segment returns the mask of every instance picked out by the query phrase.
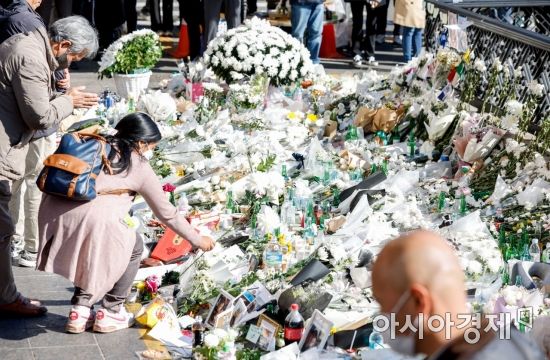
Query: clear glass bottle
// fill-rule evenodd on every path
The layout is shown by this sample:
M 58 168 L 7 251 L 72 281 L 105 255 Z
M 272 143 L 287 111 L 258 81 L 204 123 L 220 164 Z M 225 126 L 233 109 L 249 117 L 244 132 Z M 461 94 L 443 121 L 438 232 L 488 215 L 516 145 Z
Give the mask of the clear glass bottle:
M 549 264 L 550 264 L 550 242 L 547 242 L 546 244 L 546 248 L 543 252 L 543 257 L 542 262 Z
M 521 254 L 521 260 L 524 261 L 532 261 L 532 259 L 530 253 L 529 246 L 528 244 L 524 244 L 523 246 L 523 250 Z
M 233 198 L 233 194 L 231 190 L 229 190 L 228 192 L 227 190 L 226 208 L 226 212 L 229 214 L 231 214 L 235 212 L 235 204 Z
M 529 248 L 529 252 L 531 259 L 531 261 L 536 262 L 540 262 L 541 259 L 539 258 L 541 257 L 539 244 L 538 243 L 538 239 L 534 238 L 533 237 L 532 242 Z
M 290 187 L 287 192 L 287 195 L 281 207 L 281 221 L 289 227 L 295 223 L 296 209 L 294 206 L 293 196 L 294 190 Z

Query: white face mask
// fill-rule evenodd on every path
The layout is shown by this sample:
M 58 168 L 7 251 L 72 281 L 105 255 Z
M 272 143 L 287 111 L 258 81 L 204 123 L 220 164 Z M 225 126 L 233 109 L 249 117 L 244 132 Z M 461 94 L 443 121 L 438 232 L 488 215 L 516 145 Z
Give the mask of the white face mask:
M 149 149 L 143 153 L 142 156 L 149 161 L 150 160 L 153 158 L 154 154 L 153 150 Z
M 407 335 L 397 335 L 398 331 L 395 331 L 395 336 L 392 340 L 391 335 L 391 326 L 384 331 L 382 335 L 385 341 L 390 347 L 394 351 L 403 355 L 409 356 L 413 356 L 416 354 L 415 349 L 415 333 L 413 332 Z M 389 314 L 383 314 L 390 320 L 390 314 L 397 314 L 405 304 L 411 294 L 407 291 L 399 299 Z M 413 321 L 413 325 L 417 330 L 419 324 L 417 316 Z

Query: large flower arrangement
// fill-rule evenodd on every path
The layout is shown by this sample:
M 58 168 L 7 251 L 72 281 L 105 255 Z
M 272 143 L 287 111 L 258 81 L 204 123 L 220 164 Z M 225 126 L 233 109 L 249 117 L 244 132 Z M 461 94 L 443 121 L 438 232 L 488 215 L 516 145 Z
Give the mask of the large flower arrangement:
M 128 74 L 133 73 L 138 70 L 149 70 L 155 66 L 162 56 L 162 47 L 158 35 L 154 32 L 148 29 L 144 29 L 135 31 L 120 38 L 109 46 L 103 55 L 99 63 L 100 67 L 98 71 L 100 77 L 107 76 L 111 76 L 114 74 Z
M 210 43 L 204 56 L 205 64 L 220 78 L 229 84 L 254 75 L 267 75 L 273 85 L 289 85 L 307 77 L 312 71 L 313 66 L 308 50 L 297 40 L 282 30 L 270 25 L 267 21 L 255 18 L 245 21 L 244 25 L 230 30 L 222 36 L 215 39 Z

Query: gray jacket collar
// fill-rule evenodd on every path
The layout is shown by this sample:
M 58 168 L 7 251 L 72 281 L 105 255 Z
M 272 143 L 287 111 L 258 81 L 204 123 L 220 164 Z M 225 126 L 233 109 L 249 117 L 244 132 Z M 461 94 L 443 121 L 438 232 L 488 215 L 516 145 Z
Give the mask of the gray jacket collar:
M 42 39 L 44 41 L 46 52 L 46 56 L 48 64 L 52 72 L 56 70 L 59 66 L 59 64 L 55 57 L 53 53 L 49 36 L 45 28 L 40 28 L 35 31 L 38 35 L 38 37 Z

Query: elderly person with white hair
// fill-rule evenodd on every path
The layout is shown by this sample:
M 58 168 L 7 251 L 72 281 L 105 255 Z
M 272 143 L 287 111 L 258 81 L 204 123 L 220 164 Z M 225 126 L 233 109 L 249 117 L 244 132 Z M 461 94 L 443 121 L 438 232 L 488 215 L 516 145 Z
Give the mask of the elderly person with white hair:
M 46 313 L 47 309 L 37 301 L 28 299 L 19 294 L 16 288 L 11 266 L 10 239 L 14 232 L 14 225 L 9 212 L 9 203 L 12 196 L 12 182 L 21 178 L 25 172 L 25 160 L 30 142 L 37 131 L 50 128 L 71 114 L 74 108 L 91 107 L 97 103 L 97 95 L 83 92 L 83 88 L 70 89 L 63 95 L 55 92 L 54 70 L 68 67 L 71 62 L 93 57 L 98 49 L 97 33 L 87 20 L 81 17 L 75 16 L 59 20 L 52 25 L 49 32 L 42 28 L 12 36 L 0 45 L 0 316 L 37 316 Z

